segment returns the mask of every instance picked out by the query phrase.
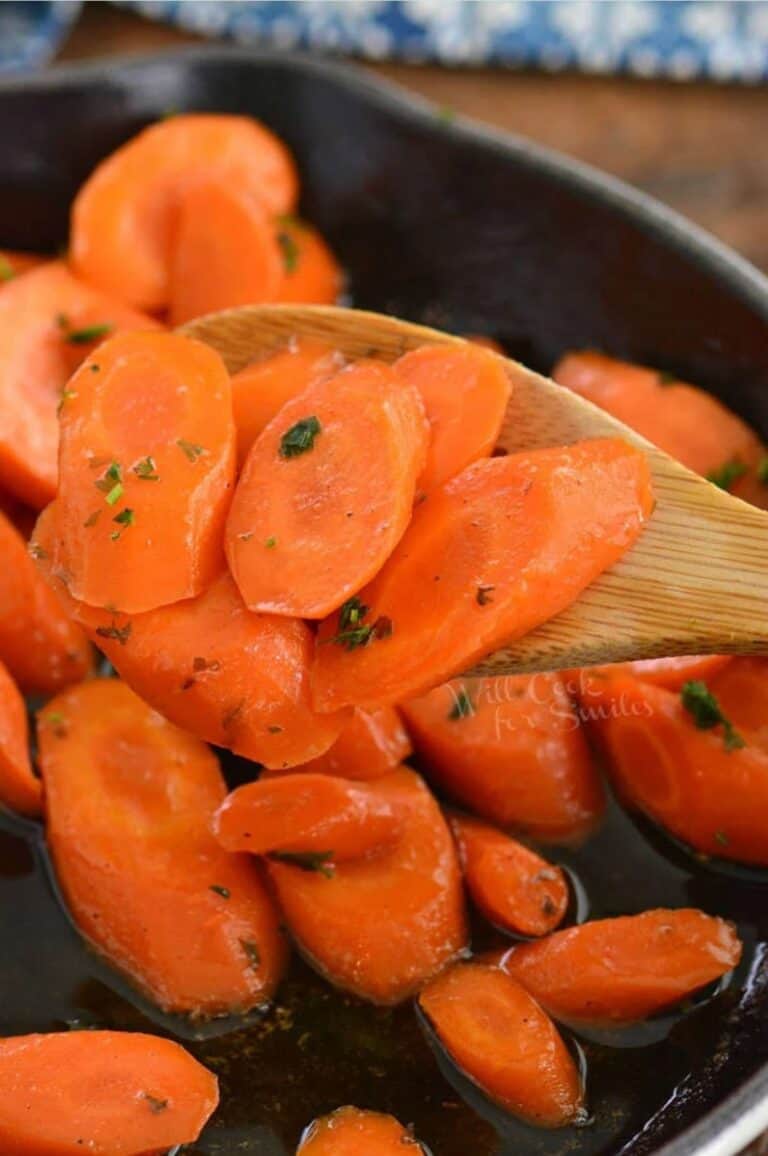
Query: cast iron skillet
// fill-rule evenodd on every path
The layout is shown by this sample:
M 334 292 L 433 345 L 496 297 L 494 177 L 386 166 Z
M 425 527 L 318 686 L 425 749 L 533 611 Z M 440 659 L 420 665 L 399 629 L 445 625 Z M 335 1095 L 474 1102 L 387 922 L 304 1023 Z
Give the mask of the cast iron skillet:
M 465 332 L 490 332 L 530 366 L 546 372 L 562 349 L 592 345 L 675 372 L 710 388 L 768 436 L 768 284 L 754 269 L 663 208 L 624 186 L 522 141 L 454 122 L 353 70 L 293 56 L 214 48 L 54 71 L 40 78 L 0 84 L 0 244 L 51 251 L 64 243 L 70 197 L 96 161 L 146 123 L 171 110 L 239 111 L 260 116 L 290 144 L 302 168 L 305 212 L 327 235 L 349 272 L 351 297 L 359 305 Z M 613 806 L 608 822 L 583 851 L 561 855 L 584 883 L 594 916 L 630 913 L 655 905 L 697 905 L 736 920 L 746 941 L 746 959 L 729 986 L 671 1026 L 620 1040 L 622 1048 L 583 1040 L 595 1119 L 588 1127 L 551 1133 L 523 1129 L 500 1118 L 469 1085 L 454 1086 L 440 1075 L 410 1008 L 375 1010 L 333 992 L 297 963 L 282 993 L 279 1011 L 249 1025 L 219 1024 L 201 1032 L 158 1016 L 82 946 L 56 899 L 37 826 L 3 815 L 0 822 L 0 1034 L 95 1026 L 176 1030 L 221 1077 L 224 1105 L 194 1152 L 283 1156 L 294 1151 L 301 1128 L 314 1116 L 347 1102 L 394 1112 L 441 1156 L 601 1156 L 613 1153 L 730 1156 L 768 1123 L 768 889 L 746 878 L 724 877 L 660 844 Z M 227 770 L 234 780 L 244 771 L 230 759 Z

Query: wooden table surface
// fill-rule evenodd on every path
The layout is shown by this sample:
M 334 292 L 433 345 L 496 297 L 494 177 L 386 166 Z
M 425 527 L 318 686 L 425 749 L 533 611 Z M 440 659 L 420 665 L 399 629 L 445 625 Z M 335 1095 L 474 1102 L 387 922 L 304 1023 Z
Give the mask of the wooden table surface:
M 476 69 L 462 70 L 384 64 L 365 67 L 456 111 L 528 137 L 572 155 L 631 182 L 698 222 L 768 272 L 768 85 L 756 87 L 707 84 L 678 84 L 654 81 L 522 73 Z M 97 2 L 88 3 L 58 59 L 73 60 L 125 52 L 155 51 L 197 41 L 196 37 Z

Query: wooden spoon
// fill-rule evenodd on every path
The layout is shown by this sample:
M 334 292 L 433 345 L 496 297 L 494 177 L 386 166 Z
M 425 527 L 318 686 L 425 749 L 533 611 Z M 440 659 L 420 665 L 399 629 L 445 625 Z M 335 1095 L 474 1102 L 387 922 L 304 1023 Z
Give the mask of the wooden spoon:
M 491 654 L 470 673 L 497 675 L 668 656 L 709 653 L 768 654 L 768 514 L 733 497 L 689 471 L 634 432 L 577 395 L 511 361 L 507 362 L 515 384 L 498 444 L 508 452 L 569 443 L 588 437 L 614 435 L 641 446 L 649 456 L 658 505 L 641 537 L 620 562 L 595 581 L 573 605 L 520 640 Z M 462 340 L 428 328 L 373 313 L 332 307 L 271 305 L 246 307 L 213 314 L 187 324 L 181 331 L 216 348 L 232 373 L 297 335 L 321 339 L 350 357 L 375 357 L 390 362 L 419 345 L 454 343 Z

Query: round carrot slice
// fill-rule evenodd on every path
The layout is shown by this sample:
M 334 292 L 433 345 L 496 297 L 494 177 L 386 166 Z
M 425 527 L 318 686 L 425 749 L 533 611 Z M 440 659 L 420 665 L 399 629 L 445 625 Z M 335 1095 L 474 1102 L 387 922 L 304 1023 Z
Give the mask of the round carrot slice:
M 217 1079 L 176 1042 L 139 1032 L 93 1031 L 26 1035 L 0 1040 L 0 1145 L 5 1156 L 77 1156 L 84 1151 L 95 1156 L 141 1156 L 195 1141 L 219 1102 Z
M 29 754 L 29 738 L 25 703 L 16 685 L 4 665 L 0 661 L 0 802 L 12 810 L 25 815 L 38 816 L 42 808 L 42 784 L 33 772 Z
M 495 1102 L 530 1123 L 545 1127 L 560 1127 L 584 1119 L 582 1080 L 575 1064 L 551 1020 L 522 986 L 497 967 L 476 963 L 454 965 L 428 984 L 418 997 L 419 1006 L 456 1064 Z
M 298 195 L 298 179 L 293 161 L 283 143 L 259 122 L 246 117 L 210 114 L 177 115 L 147 128 L 102 162 L 83 186 L 75 199 L 72 215 L 71 256 L 76 270 L 87 280 L 118 297 L 145 309 L 161 309 L 170 301 L 170 253 L 181 200 L 188 187 L 203 176 L 220 178 L 274 213 L 291 213 Z M 215 231 L 216 221 L 207 222 Z
M 329 1115 L 314 1121 L 303 1134 L 296 1156 L 363 1156 L 411 1156 L 415 1156 L 424 1151 L 409 1129 L 405 1128 L 392 1116 L 347 1106 L 338 1109 Z
M 421 399 L 414 388 L 401 382 L 391 369 L 377 363 L 362 362 L 316 384 L 285 405 L 253 444 L 238 483 L 226 529 L 226 547 L 230 568 L 247 605 L 253 610 L 318 619 L 341 605 L 373 576 L 398 542 L 410 519 L 417 476 L 422 467 L 427 443 L 427 429 Z
M 197 595 L 220 571 L 223 524 L 231 496 L 235 464 L 235 443 L 229 378 L 218 353 L 199 342 L 176 334 L 134 333 L 111 338 L 71 378 L 61 416 L 60 482 L 57 500 L 62 564 L 67 569 L 72 596 L 89 604 L 139 612 Z

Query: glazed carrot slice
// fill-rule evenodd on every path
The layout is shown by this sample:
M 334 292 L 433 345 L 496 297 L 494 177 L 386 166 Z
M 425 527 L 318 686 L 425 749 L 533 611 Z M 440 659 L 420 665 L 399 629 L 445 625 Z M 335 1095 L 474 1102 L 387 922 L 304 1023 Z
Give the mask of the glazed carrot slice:
M 525 846 L 493 827 L 463 816 L 453 816 L 450 822 L 457 844 L 468 891 L 478 909 L 494 925 L 504 930 L 527 936 L 541 936 L 553 931 L 563 919 L 568 905 L 569 893 L 566 878 L 562 871 Z
M 77 1156 L 85 1151 L 96 1156 L 143 1156 L 196 1140 L 219 1102 L 217 1078 L 193 1058 L 179 1043 L 139 1032 L 95 1031 L 24 1035 L 0 1040 L 0 1145 L 5 1156 Z
M 57 482 L 58 408 L 67 401 L 64 391 L 68 379 L 95 343 L 111 332 L 157 328 L 157 323 L 76 279 L 60 262 L 49 262 L 7 283 L 0 294 L 0 485 L 38 510 L 54 497 Z
M 707 682 L 724 715 L 731 719 L 738 719 L 739 727 L 750 733 L 750 742 L 768 752 L 768 660 L 764 659 L 739 656 L 731 659 L 724 665 L 709 673 Z M 691 678 L 699 678 L 703 675 L 692 675 Z
M 42 789 L 40 781 L 33 772 L 29 754 L 29 741 L 26 708 L 20 692 L 4 665 L 0 661 L 0 804 L 24 815 L 39 816 L 42 808 Z
M 61 599 L 38 570 L 23 538 L 7 518 L 0 512 L 0 615 L 0 658 L 24 693 L 52 693 L 87 676 L 92 664 L 92 652 L 84 633 L 71 619 L 67 609 Z M 33 552 L 37 553 L 44 548 L 32 546 Z
M 260 304 L 275 299 L 283 274 L 283 259 L 271 218 L 266 209 L 245 190 L 233 187 L 223 180 L 207 179 L 192 185 L 184 194 L 180 204 L 171 257 L 170 290 L 170 322 L 177 325 L 211 312 L 249 304 Z
M 512 380 L 506 364 L 502 359 L 474 344 L 456 347 L 426 346 L 410 352 L 395 363 L 396 372 L 418 389 L 423 399 L 431 433 L 427 461 L 418 483 L 419 490 L 427 493 L 459 473 L 472 463 L 490 454 L 496 444 L 511 392 Z
M 738 964 L 743 947 L 731 924 L 695 909 L 657 909 L 630 916 L 594 921 L 560 931 L 537 942 L 519 945 L 507 950 L 499 965 L 516 980 L 556 1019 L 575 1023 L 610 1024 L 634 1022 L 668 1009 L 721 977 Z
M 285 405 L 252 446 L 239 480 L 227 524 L 226 545 L 230 568 L 247 605 L 254 610 L 319 619 L 340 606 L 375 574 L 402 536 L 411 515 L 416 479 L 422 468 L 427 444 L 427 427 L 420 398 L 415 388 L 401 382 L 391 369 L 375 362 L 361 362 L 317 383 Z
M 581 712 L 604 752 L 606 769 L 616 789 L 632 809 L 639 810 L 699 852 L 741 862 L 768 865 L 768 834 L 764 820 L 768 803 L 768 751 L 759 734 L 742 725 L 740 715 L 726 716 L 705 683 L 693 681 L 677 693 L 627 676 L 593 676 L 580 696 Z M 714 722 L 722 713 L 727 725 Z
M 61 415 L 60 478 L 57 516 L 61 533 L 61 562 L 68 572 L 70 591 L 77 599 L 95 606 L 111 606 L 133 614 L 197 595 L 222 568 L 221 537 L 234 479 L 235 443 L 229 378 L 218 353 L 201 343 L 176 334 L 134 333 L 108 339 L 71 379 Z
M 402 819 L 390 801 L 363 785 L 355 785 L 344 779 L 313 773 L 288 775 L 252 782 L 238 788 L 223 802 L 214 819 L 213 832 L 225 850 L 249 852 L 254 854 L 285 853 L 289 856 L 321 856 L 323 861 L 334 864 L 366 857 L 390 846 L 397 840 L 402 828 Z
M 115 615 L 79 604 L 74 612 L 126 682 L 145 700 L 173 722 L 206 741 L 220 745 L 268 767 L 288 767 L 323 754 L 337 738 L 349 712 L 319 715 L 311 709 L 309 675 L 313 644 L 310 628 L 299 619 L 254 614 L 246 609 L 229 574 L 223 574 L 199 597 L 133 616 Z
M 342 271 L 331 250 L 318 231 L 306 222 L 292 216 L 281 216 L 276 221 L 276 237 L 283 257 L 283 272 L 275 300 L 279 303 L 292 303 L 333 304 L 337 301 L 343 285 Z
M 242 465 L 255 439 L 273 419 L 285 403 L 302 393 L 317 381 L 332 375 L 342 367 L 344 358 L 325 343 L 311 338 L 300 337 L 292 340 L 285 348 L 247 366 L 232 377 L 232 398 L 237 437 L 238 463 Z
M 593 673 L 620 674 L 628 674 L 646 682 L 650 682 L 670 690 L 679 690 L 687 681 L 699 679 L 710 679 L 727 666 L 733 659 L 729 655 L 700 655 L 641 660 L 597 668 L 585 668 L 584 675 L 587 680 Z M 584 692 L 586 686 L 579 670 L 563 672 L 570 693 L 575 694 Z
M 578 842 L 591 832 L 601 819 L 605 805 L 604 792 L 592 762 L 586 739 L 561 677 L 554 673 L 491 679 L 467 679 L 445 684 L 423 697 L 402 703 L 400 707 L 418 756 L 431 781 L 469 809 L 496 825 L 545 841 Z
M 377 778 L 391 770 L 410 755 L 412 751 L 410 740 L 398 710 L 393 707 L 385 707 L 369 712 L 355 708 L 350 719 L 344 725 L 337 739 L 326 753 L 301 766 L 296 770 L 316 772 L 354 780 L 371 780 Z
M 247 117 L 207 114 L 176 116 L 147 128 L 102 162 L 83 186 L 75 199 L 72 215 L 71 256 L 75 269 L 87 280 L 130 303 L 146 309 L 161 309 L 170 301 L 170 254 L 181 202 L 189 186 L 204 178 L 219 178 L 274 213 L 292 212 L 298 193 L 298 179 L 293 161 L 283 144 L 260 123 Z
M 17 250 L 1 249 L 0 254 L 0 287 L 4 283 L 12 280 L 17 276 L 34 268 L 46 262 L 48 258 L 35 254 Z
M 756 472 L 767 451 L 748 425 L 713 396 L 696 387 L 669 378 L 667 374 L 611 358 L 592 351 L 568 353 L 553 370 L 554 380 L 580 394 L 635 430 L 695 472 L 712 478 L 736 495 L 761 505 L 768 504 L 768 487 L 761 484 Z
M 500 969 L 482 963 L 456 964 L 434 979 L 419 995 L 418 1005 L 454 1062 L 496 1103 L 528 1122 L 543 1127 L 561 1127 L 584 1119 L 582 1080 L 575 1064 L 551 1020 L 521 985 Z
M 567 447 L 537 450 L 476 463 L 434 492 L 416 510 L 404 537 L 371 584 L 358 593 L 365 611 L 352 638 L 340 615 L 331 615 L 319 628 L 313 687 L 319 709 L 333 709 L 348 703 L 370 708 L 414 696 L 451 677 L 500 645 L 515 640 L 567 607 L 599 574 L 616 562 L 638 537 L 653 505 L 646 456 L 618 439 L 596 439 Z
M 40 766 L 45 786 L 48 846 L 65 900 L 80 933 L 165 1011 L 211 1016 L 240 1011 L 270 1000 L 282 973 L 286 953 L 275 910 L 252 860 L 222 850 L 209 827 L 227 792 L 214 755 L 203 743 L 163 720 L 118 679 L 101 679 L 81 684 L 52 699 L 38 714 Z
M 310 962 L 331 982 L 377 1004 L 391 1005 L 405 1000 L 467 946 L 460 872 L 455 847 L 439 807 L 418 775 L 403 767 L 369 784 L 369 790 L 401 812 L 403 821 L 400 838 L 391 849 L 370 859 L 337 864 L 331 872 L 320 862 L 313 871 L 277 861 L 267 866 L 289 929 Z
M 406 1129 L 392 1116 L 347 1106 L 338 1109 L 329 1115 L 316 1120 L 305 1130 L 295 1156 L 362 1156 L 409 1156 L 415 1156 L 424 1151 L 410 1129 Z

